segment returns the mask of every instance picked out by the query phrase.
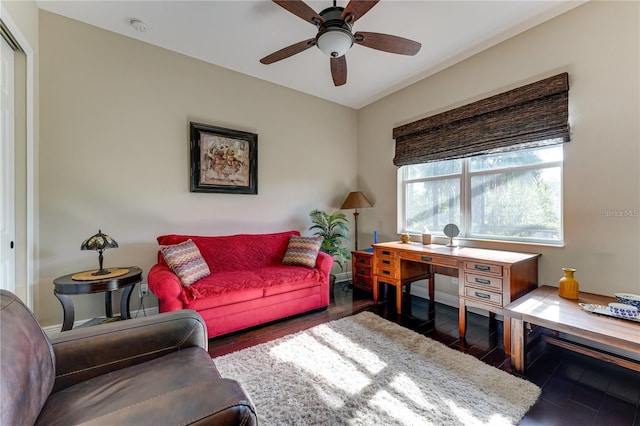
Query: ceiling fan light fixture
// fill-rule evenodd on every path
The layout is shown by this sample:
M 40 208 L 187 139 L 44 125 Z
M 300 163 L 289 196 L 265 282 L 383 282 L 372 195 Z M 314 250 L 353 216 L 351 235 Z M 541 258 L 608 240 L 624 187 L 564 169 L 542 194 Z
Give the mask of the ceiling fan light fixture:
M 332 27 L 320 32 L 316 38 L 316 44 L 321 51 L 330 58 L 337 58 L 343 56 L 350 49 L 354 42 L 354 38 L 351 32 L 340 27 Z
M 305 21 L 317 27 L 317 33 L 315 38 L 304 40 L 281 49 L 261 59 L 261 64 L 270 64 L 282 60 L 306 50 L 315 45 L 329 58 L 331 74 L 333 82 L 336 87 L 346 84 L 347 78 L 347 65 L 345 55 L 355 43 L 376 50 L 405 55 L 414 55 L 420 50 L 421 44 L 415 41 L 392 35 L 372 32 L 358 32 L 354 34 L 352 30 L 352 25 L 378 3 L 379 0 L 349 0 L 346 7 L 337 7 L 337 0 L 333 0 L 333 7 L 329 7 L 317 13 L 303 0 L 271 0 L 276 4 Z

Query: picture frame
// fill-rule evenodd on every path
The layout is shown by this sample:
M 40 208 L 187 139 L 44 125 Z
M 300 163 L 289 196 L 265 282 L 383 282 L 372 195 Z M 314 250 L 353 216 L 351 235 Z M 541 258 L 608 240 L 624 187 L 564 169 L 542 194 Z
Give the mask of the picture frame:
M 257 180 L 258 163 L 257 146 L 258 134 L 198 123 L 190 122 L 190 192 L 249 194 L 257 194 Z

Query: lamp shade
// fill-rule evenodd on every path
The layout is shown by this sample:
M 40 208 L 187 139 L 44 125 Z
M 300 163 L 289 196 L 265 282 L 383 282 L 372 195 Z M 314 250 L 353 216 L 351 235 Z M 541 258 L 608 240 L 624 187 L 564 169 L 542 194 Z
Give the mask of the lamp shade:
M 366 208 L 373 207 L 372 205 L 362 192 L 357 191 L 355 192 L 350 192 L 341 207 L 341 209 L 351 209 Z
M 118 248 L 118 243 L 109 236 L 103 233 L 99 229 L 98 233 L 86 240 L 81 244 L 81 250 L 90 250 L 101 251 L 107 249 L 114 248 Z

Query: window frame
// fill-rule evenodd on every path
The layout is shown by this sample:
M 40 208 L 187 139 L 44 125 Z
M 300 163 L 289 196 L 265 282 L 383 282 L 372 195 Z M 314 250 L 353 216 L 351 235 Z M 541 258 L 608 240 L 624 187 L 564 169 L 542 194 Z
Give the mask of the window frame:
M 419 178 L 405 179 L 408 165 L 397 168 L 397 228 L 398 234 L 417 231 L 406 229 L 407 198 L 407 186 L 419 182 L 437 181 L 459 177 L 460 199 L 460 228 L 461 232 L 457 239 L 472 241 L 487 241 L 514 244 L 541 245 L 550 246 L 564 246 L 564 209 L 563 202 L 564 184 L 563 180 L 564 158 L 564 144 L 558 144 L 561 150 L 561 159 L 538 164 L 531 164 L 474 171 L 470 172 L 470 162 L 473 157 L 460 158 L 455 160 L 461 161 L 461 172 Z M 542 170 L 559 167 L 560 178 L 560 196 L 559 205 L 560 215 L 559 232 L 560 238 L 556 240 L 533 238 L 522 238 L 502 236 L 487 236 L 470 233 L 473 214 L 471 210 L 471 183 L 472 177 L 489 174 L 507 173 L 518 171 Z M 444 237 L 443 229 L 430 229 L 431 235 Z M 542 150 L 550 146 L 521 151 Z

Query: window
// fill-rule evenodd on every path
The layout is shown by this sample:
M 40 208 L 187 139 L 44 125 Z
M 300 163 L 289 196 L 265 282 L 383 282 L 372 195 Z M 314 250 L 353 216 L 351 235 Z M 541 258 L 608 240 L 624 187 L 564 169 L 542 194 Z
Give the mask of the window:
M 563 144 L 570 141 L 569 110 L 569 76 L 566 72 L 394 128 L 393 135 L 396 145 L 393 162 L 398 168 L 398 226 L 400 232 L 420 233 L 426 228 L 437 235 L 443 233 L 444 226 L 450 222 L 459 226 L 463 238 L 485 239 L 561 245 L 563 240 L 562 186 Z
M 441 234 L 445 224 L 456 223 L 461 231 L 460 237 L 469 238 L 560 244 L 563 238 L 562 227 L 562 172 L 563 144 L 547 147 L 403 166 L 398 169 L 399 195 L 399 227 L 401 232 L 420 233 L 426 228 L 434 234 Z

